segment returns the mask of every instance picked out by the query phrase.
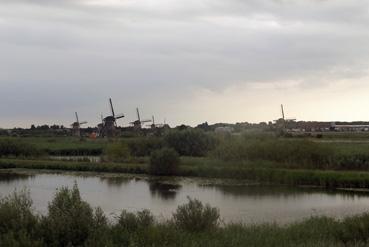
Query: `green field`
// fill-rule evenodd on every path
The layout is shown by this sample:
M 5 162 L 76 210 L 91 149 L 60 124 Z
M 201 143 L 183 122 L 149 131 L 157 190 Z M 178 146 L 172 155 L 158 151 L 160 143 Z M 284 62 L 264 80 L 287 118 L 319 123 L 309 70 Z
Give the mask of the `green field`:
M 149 173 L 150 159 L 150 153 L 163 147 L 173 148 L 181 155 L 179 167 L 173 176 L 188 176 L 244 179 L 256 181 L 262 183 L 273 183 L 293 185 L 307 185 L 331 188 L 369 188 L 369 142 L 365 139 L 366 133 L 354 133 L 350 135 L 346 133 L 332 133 L 324 134 L 323 138 L 289 138 L 276 136 L 272 133 L 246 133 L 241 135 L 224 137 L 198 131 L 179 131 L 163 137 L 154 136 L 116 139 L 108 141 L 104 139 L 90 140 L 81 140 L 71 137 L 24 137 L 0 138 L 0 148 L 3 152 L 0 162 L 0 168 L 19 168 L 108 172 L 131 173 Z M 50 155 L 65 156 L 86 156 L 97 155 L 103 157 L 100 163 L 81 161 L 56 161 L 50 159 Z

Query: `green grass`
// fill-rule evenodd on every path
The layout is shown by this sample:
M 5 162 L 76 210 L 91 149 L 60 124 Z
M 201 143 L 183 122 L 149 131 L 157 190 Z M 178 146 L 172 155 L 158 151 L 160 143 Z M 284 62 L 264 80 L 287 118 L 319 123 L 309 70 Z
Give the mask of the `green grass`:
M 340 142 L 324 143 L 312 141 L 308 139 L 290 138 L 278 138 L 268 135 L 257 136 L 251 135 L 243 135 L 245 136 L 227 137 L 223 140 L 219 139 L 219 144 L 209 157 L 181 157 L 181 163 L 177 175 L 186 176 L 246 179 L 264 183 L 273 183 L 293 185 L 308 185 L 335 188 L 339 187 L 348 188 L 369 188 L 369 143 L 363 142 Z M 79 171 L 113 172 L 128 173 L 148 173 L 148 159 L 144 157 L 138 158 L 130 155 L 127 145 L 116 145 L 124 142 L 128 143 L 133 140 L 137 142 L 144 141 L 144 137 L 133 139 L 119 139 L 112 142 L 105 140 L 87 140 L 81 141 L 75 138 L 69 137 L 42 138 L 29 137 L 18 139 L 22 142 L 30 144 L 42 150 L 61 155 L 86 155 L 94 152 L 101 153 L 109 147 L 117 147 L 112 151 L 119 156 L 112 159 L 104 158 L 110 162 L 95 163 L 67 161 L 56 161 L 46 160 L 39 157 L 29 160 L 2 158 L 0 160 L 0 168 L 16 168 Z M 127 148 L 122 158 L 121 146 Z
M 67 156 L 84 155 L 99 155 L 103 154 L 104 150 L 112 141 L 104 139 L 95 139 L 97 140 L 89 139 L 85 139 L 81 140 L 75 137 L 0 137 L 0 140 L 4 139 L 8 139 L 20 142 L 29 144 L 38 149 L 49 155 Z M 118 139 L 114 142 L 121 142 L 122 140 Z
M 121 163 L 104 163 L 84 162 L 62 161 L 40 160 L 31 160 L 9 159 L 0 159 L 0 169 L 16 168 L 33 169 L 39 169 L 72 171 L 88 171 L 101 172 L 124 173 L 133 173 L 137 174 L 142 173 L 147 173 L 147 164 Z

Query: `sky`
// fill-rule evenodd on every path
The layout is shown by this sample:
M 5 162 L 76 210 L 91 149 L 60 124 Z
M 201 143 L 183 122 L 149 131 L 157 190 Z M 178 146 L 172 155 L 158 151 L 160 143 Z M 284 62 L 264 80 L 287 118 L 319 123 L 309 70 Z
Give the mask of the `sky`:
M 163 123 L 165 119 L 170 125 L 227 122 L 253 122 L 270 121 L 280 117 L 280 104 L 284 104 L 286 117 L 301 120 L 340 121 L 369 120 L 369 1 L 327 0 L 83 0 L 0 0 L 0 127 L 28 127 L 32 124 L 62 124 L 67 126 L 74 121 L 74 111 L 78 112 L 81 120 L 87 120 L 89 126 L 95 126 L 100 120 L 101 113 L 105 116 L 109 114 L 108 98 L 112 98 L 116 113 L 124 113 L 126 117 L 117 121 L 124 126 L 136 119 L 135 107 L 139 107 L 142 118 L 150 118 L 154 114 L 157 123 Z

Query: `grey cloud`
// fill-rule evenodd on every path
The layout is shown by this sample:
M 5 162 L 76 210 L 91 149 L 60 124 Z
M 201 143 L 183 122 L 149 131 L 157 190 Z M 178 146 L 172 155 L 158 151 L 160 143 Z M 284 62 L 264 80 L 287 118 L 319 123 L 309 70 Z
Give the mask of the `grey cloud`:
M 368 1 L 317 1 L 312 0 L 298 1 L 242 0 L 158 1 L 152 5 L 144 5 L 145 1 L 123 1 L 117 5 L 91 5 L 85 0 L 37 0 L 6 0 L 0 2 L 0 63 L 4 69 L 0 72 L 0 84 L 3 88 L 0 95 L 23 113 L 27 113 L 23 104 L 32 105 L 36 112 L 47 112 L 53 114 L 55 108 L 66 116 L 71 109 L 81 107 L 91 113 L 105 110 L 105 99 L 110 96 L 117 98 L 117 104 L 129 109 L 137 105 L 161 106 L 164 113 L 166 105 L 175 104 L 175 100 L 190 98 L 192 91 L 201 88 L 218 91 L 224 90 L 235 85 L 243 85 L 248 83 L 298 80 L 304 82 L 300 86 L 304 88 L 317 88 L 332 80 L 347 78 L 359 78 L 367 75 L 369 49 L 367 45 L 369 38 L 367 27 L 369 23 Z M 6 95 L 14 95 L 18 90 L 17 100 Z

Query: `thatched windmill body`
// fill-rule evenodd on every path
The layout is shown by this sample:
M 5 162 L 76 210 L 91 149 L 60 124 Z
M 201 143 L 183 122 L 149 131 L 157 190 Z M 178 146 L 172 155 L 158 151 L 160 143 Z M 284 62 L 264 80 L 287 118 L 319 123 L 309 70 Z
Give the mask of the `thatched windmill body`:
M 109 98 L 109 102 L 111 111 L 111 115 L 104 118 L 103 118 L 102 122 L 103 126 L 102 131 L 102 136 L 105 137 L 112 137 L 116 136 L 117 132 L 116 129 L 117 123 L 116 125 L 116 120 L 124 117 L 124 115 L 122 114 L 115 115 L 115 113 L 112 102 L 111 98 Z
M 140 113 L 138 108 L 136 108 L 137 118 L 138 119 L 134 121 L 129 124 L 132 124 L 135 130 L 139 130 L 142 129 L 142 125 L 145 123 L 151 122 L 152 121 L 148 119 L 146 120 L 141 120 Z

